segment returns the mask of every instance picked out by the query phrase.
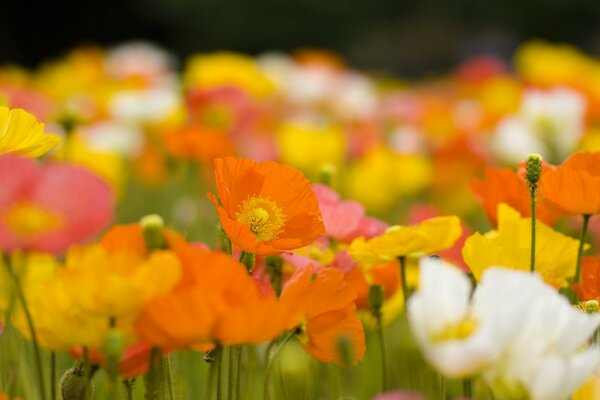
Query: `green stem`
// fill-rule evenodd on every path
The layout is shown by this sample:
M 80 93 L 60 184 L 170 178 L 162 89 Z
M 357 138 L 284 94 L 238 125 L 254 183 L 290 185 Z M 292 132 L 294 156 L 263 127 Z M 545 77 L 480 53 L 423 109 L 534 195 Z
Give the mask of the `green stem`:
M 530 272 L 533 273 L 535 272 L 535 258 L 536 236 L 536 187 L 534 186 L 530 189 L 531 211 L 531 251 L 530 268 Z
M 272 355 L 268 361 L 266 366 L 264 380 L 264 400 L 270 400 L 270 378 L 275 359 L 280 351 L 295 334 L 296 332 L 295 330 L 291 330 L 280 342 L 273 352 Z
M 56 388 L 57 380 L 57 360 L 56 353 L 55 351 L 51 351 L 50 356 L 50 389 L 51 391 L 50 396 L 51 400 L 56 400 L 57 386 Z
M 400 256 L 398 259 L 400 264 L 400 268 L 401 282 L 403 294 L 403 301 L 404 303 L 403 306 L 406 313 L 406 304 L 409 297 L 407 281 L 406 280 L 406 256 Z
M 168 354 L 161 362 L 163 363 L 162 368 L 167 384 L 167 388 L 168 392 L 169 400 L 175 400 L 175 394 L 172 375 L 172 367 L 171 363 L 170 354 Z
M 231 346 L 224 346 L 221 348 L 222 354 L 220 373 L 220 385 L 219 387 L 220 399 L 225 399 L 229 400 L 231 392 L 231 355 Z
M 242 362 L 243 352 L 243 346 L 239 345 L 232 348 L 232 358 L 233 382 L 234 388 L 232 394 L 232 398 L 236 400 L 241 400 L 241 392 L 242 372 L 243 366 Z
M 18 300 L 20 301 L 25 315 L 33 347 L 36 366 L 38 375 L 40 396 L 41 400 L 46 400 L 46 395 L 44 377 L 41 353 L 32 317 L 23 291 L 20 282 L 18 275 L 14 271 L 11 265 L 9 257 L 6 257 L 4 264 L 6 266 L 7 270 L 13 281 Z
M 382 392 L 385 392 L 388 388 L 388 375 L 386 357 L 385 345 L 381 312 L 374 316 L 376 317 L 378 335 L 379 339 L 381 358 L 382 380 Z
M 581 232 L 580 231 L 579 244 L 576 267 L 576 273 L 574 279 L 574 283 L 580 284 L 581 268 L 581 258 L 582 256 L 586 233 L 587 233 L 588 225 L 591 215 L 589 214 L 582 214 L 583 222 Z
M 473 393 L 472 386 L 473 382 L 472 379 L 468 378 L 467 378 L 463 380 L 463 394 L 465 398 L 471 399 L 472 397 L 472 391 Z
M 219 395 L 220 381 L 221 371 L 222 347 L 218 347 L 213 350 L 213 358 L 211 362 L 210 370 L 209 375 L 209 400 L 219 400 Z
M 125 387 L 126 392 L 127 400 L 134 400 L 134 396 L 133 391 L 135 379 L 126 379 L 128 380 L 123 380 L 123 383 Z

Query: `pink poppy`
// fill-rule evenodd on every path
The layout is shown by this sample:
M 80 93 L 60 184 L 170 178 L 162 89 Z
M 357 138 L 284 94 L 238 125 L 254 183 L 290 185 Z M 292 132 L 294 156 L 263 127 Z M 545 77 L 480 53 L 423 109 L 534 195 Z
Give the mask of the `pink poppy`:
M 57 254 L 65 251 L 68 246 L 85 241 L 109 224 L 113 217 L 114 196 L 107 184 L 99 178 L 82 168 L 58 163 L 39 165 L 33 160 L 13 155 L 2 155 L 0 161 L 0 250 L 8 252 L 18 249 L 43 251 Z
M 342 200 L 336 192 L 327 186 L 322 184 L 314 184 L 313 189 L 319 202 L 319 206 L 322 216 L 326 231 L 326 236 L 330 237 L 344 243 L 349 243 L 356 238 L 361 236 L 369 239 L 383 233 L 388 226 L 384 222 L 374 218 L 367 217 L 363 206 L 357 202 L 352 200 Z

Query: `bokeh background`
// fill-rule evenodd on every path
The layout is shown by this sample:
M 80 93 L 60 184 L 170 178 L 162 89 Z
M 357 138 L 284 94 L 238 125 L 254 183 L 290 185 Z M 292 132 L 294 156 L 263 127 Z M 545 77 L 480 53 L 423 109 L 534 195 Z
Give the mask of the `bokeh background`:
M 338 52 L 353 66 L 366 70 L 414 78 L 427 77 L 448 71 L 468 56 L 491 53 L 508 60 L 520 42 L 535 38 L 555 42 L 574 44 L 588 53 L 600 56 L 600 0 L 428 0 L 411 1 L 393 0 L 308 0 L 292 1 L 270 0 L 251 1 L 241 0 L 153 0 L 89 1 L 58 0 L 41 2 L 3 1 L 0 16 L 0 64 L 15 63 L 32 67 L 46 59 L 55 57 L 81 44 L 110 45 L 133 39 L 149 39 L 174 52 L 180 60 L 195 52 L 227 49 L 255 55 L 270 50 L 290 51 L 299 48 L 326 48 Z

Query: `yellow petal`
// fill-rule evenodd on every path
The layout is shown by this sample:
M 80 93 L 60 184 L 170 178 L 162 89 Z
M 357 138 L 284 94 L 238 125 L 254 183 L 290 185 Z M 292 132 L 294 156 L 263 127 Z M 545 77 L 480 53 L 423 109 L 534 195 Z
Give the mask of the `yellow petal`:
M 48 151 L 60 142 L 60 138 L 55 135 L 45 133 L 43 124 L 38 122 L 34 116 L 21 109 L 9 109 L 8 107 L 0 106 L 0 154 L 7 153 L 16 153 L 31 158 L 40 156 Z

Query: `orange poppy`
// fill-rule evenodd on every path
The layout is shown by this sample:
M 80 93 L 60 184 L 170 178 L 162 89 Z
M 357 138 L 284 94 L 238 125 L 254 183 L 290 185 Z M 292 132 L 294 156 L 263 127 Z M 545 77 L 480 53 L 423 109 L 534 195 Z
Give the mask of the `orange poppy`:
M 301 173 L 286 165 L 273 162 L 257 162 L 247 159 L 224 158 L 215 160 L 215 176 L 219 200 L 211 193 L 207 194 L 215 206 L 224 230 L 235 246 L 249 253 L 260 255 L 272 255 L 306 246 L 325 234 L 325 230 L 316 197 L 309 182 Z
M 218 157 L 232 156 L 237 153 L 235 147 L 225 132 L 218 129 L 195 125 L 190 125 L 178 128 L 166 132 L 163 138 L 166 147 L 169 153 L 176 157 L 184 159 L 190 159 L 209 164 L 214 159 Z
M 355 365 L 363 358 L 365 350 L 365 343 L 364 330 L 355 312 L 356 308 L 355 303 L 356 295 L 352 287 L 345 281 L 344 274 L 335 268 L 327 267 L 319 269 L 313 280 L 312 267 L 302 269 L 298 269 L 286 284 L 281 295 L 281 302 L 290 305 L 290 328 L 300 325 L 299 339 L 306 351 L 319 360 L 344 365 L 339 352 L 339 343 L 343 338 L 350 340 L 352 352 L 350 364 Z
M 515 172 L 507 168 L 494 168 L 486 167 L 484 172 L 485 178 L 481 180 L 477 179 L 472 181 L 470 187 L 477 201 L 481 203 L 488 218 L 493 225 L 497 225 L 497 211 L 499 203 L 506 203 L 518 211 L 522 215 L 526 217 L 531 215 L 531 209 L 528 186 L 525 180 Z M 537 219 L 549 225 L 553 225 L 560 215 L 550 208 L 543 201 L 537 203 L 536 216 Z
M 545 200 L 562 213 L 569 215 L 592 215 L 600 213 L 600 173 L 600 153 L 579 152 L 572 155 L 554 170 L 549 170 L 543 174 L 540 183 L 540 191 Z
M 354 268 L 346 275 L 345 279 L 354 289 L 357 295 L 356 304 L 357 308 L 366 310 L 370 309 L 369 296 L 370 285 L 381 285 L 384 289 L 385 300 L 389 298 L 397 291 L 400 280 L 400 269 L 397 261 L 392 261 L 387 263 L 374 266 L 366 270 L 362 268 L 358 265 Z M 369 277 L 370 282 L 366 281 Z
M 600 298 L 600 259 L 592 256 L 581 257 L 581 279 L 579 284 L 574 284 L 573 289 L 582 301 L 595 300 Z
M 183 257 L 184 278 L 180 282 L 169 294 L 156 299 L 147 305 L 136 324 L 138 335 L 144 341 L 163 348 L 182 348 L 209 345 L 213 342 L 229 345 L 247 343 L 258 343 L 269 340 L 279 335 L 284 330 L 287 321 L 282 318 L 275 297 L 263 298 L 258 287 L 243 266 L 224 253 L 220 252 L 212 252 L 190 246 L 180 247 L 175 251 Z

